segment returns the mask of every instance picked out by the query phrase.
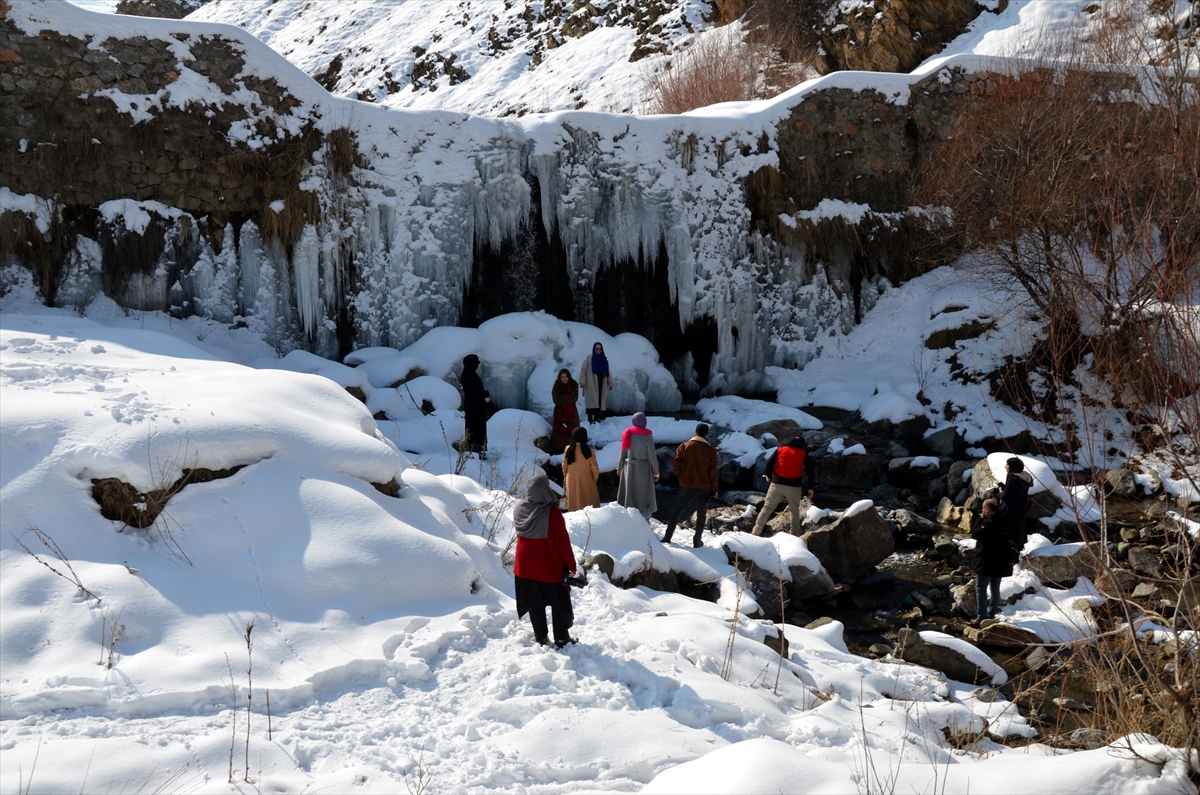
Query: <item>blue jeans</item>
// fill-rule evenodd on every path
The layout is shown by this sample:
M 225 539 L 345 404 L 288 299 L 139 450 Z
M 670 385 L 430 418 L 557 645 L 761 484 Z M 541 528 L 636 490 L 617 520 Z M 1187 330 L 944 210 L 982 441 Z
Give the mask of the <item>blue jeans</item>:
M 993 576 L 977 575 L 976 584 L 977 614 L 979 618 L 994 618 L 999 611 L 1000 597 L 1000 591 L 1002 576 Z M 990 605 L 987 604 L 987 593 L 990 586 L 991 592 L 991 598 Z

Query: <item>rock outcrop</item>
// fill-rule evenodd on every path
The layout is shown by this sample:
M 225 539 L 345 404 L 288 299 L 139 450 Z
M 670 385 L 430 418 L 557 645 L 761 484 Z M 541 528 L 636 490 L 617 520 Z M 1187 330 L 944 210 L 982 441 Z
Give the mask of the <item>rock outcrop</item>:
M 818 59 L 818 69 L 823 73 L 841 70 L 908 72 L 928 57 L 941 51 L 948 42 L 966 30 L 967 25 L 984 10 L 976 0 L 870 0 L 869 2 L 842 4 L 847 9 L 838 13 L 821 33 L 822 53 Z
M 867 504 L 864 508 L 856 504 L 834 523 L 806 533 L 803 537 L 809 549 L 820 561 L 834 582 L 850 583 L 862 576 L 894 552 L 895 543 L 890 529 L 873 505 Z

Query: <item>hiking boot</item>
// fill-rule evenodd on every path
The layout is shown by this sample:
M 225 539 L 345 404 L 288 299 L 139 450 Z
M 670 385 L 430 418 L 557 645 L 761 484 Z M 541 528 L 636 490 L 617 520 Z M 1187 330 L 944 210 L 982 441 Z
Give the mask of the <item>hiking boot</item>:
M 563 649 L 569 644 L 578 644 L 579 640 L 573 637 L 569 637 L 565 640 L 555 640 L 555 646 L 559 649 Z
M 693 541 L 693 548 L 701 548 L 704 546 L 703 542 L 701 538 L 695 538 Z

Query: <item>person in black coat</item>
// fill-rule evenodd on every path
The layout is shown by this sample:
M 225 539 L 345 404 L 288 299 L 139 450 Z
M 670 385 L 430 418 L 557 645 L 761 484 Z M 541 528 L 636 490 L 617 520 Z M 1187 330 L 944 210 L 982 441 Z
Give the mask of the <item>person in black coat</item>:
M 1018 457 L 1013 456 L 1006 461 L 1007 478 L 1004 484 L 1000 486 L 1000 498 L 1007 511 L 1013 543 L 1019 553 L 1024 549 L 1028 536 L 1025 524 L 1029 500 L 1029 493 L 1033 483 L 1033 477 L 1026 472 L 1023 461 Z
M 465 434 L 464 441 L 467 452 L 484 454 L 487 447 L 487 424 L 490 396 L 477 372 L 480 360 L 476 354 L 470 354 L 462 359 L 463 369 L 460 379 L 464 397 L 463 404 L 465 419 Z
M 974 569 L 976 573 L 977 618 L 972 622 L 977 625 L 982 619 L 995 617 L 999 610 L 1001 580 L 1005 576 L 1011 576 L 1017 555 L 1009 525 L 1009 515 L 1006 507 L 994 498 L 983 502 L 981 517 L 974 525 L 970 536 L 976 540 Z M 990 604 L 987 599 L 989 589 L 991 593 Z

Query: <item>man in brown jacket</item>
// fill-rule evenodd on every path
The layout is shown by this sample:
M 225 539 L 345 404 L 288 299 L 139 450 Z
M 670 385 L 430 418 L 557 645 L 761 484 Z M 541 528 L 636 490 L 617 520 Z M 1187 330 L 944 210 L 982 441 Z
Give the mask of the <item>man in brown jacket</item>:
M 705 525 L 708 499 L 718 497 L 717 453 L 707 440 L 710 427 L 702 423 L 697 425 L 694 437 L 679 446 L 673 461 L 673 468 L 679 480 L 680 491 L 669 515 L 663 542 L 669 543 L 680 517 L 696 514 L 693 548 L 702 547 L 702 533 Z

